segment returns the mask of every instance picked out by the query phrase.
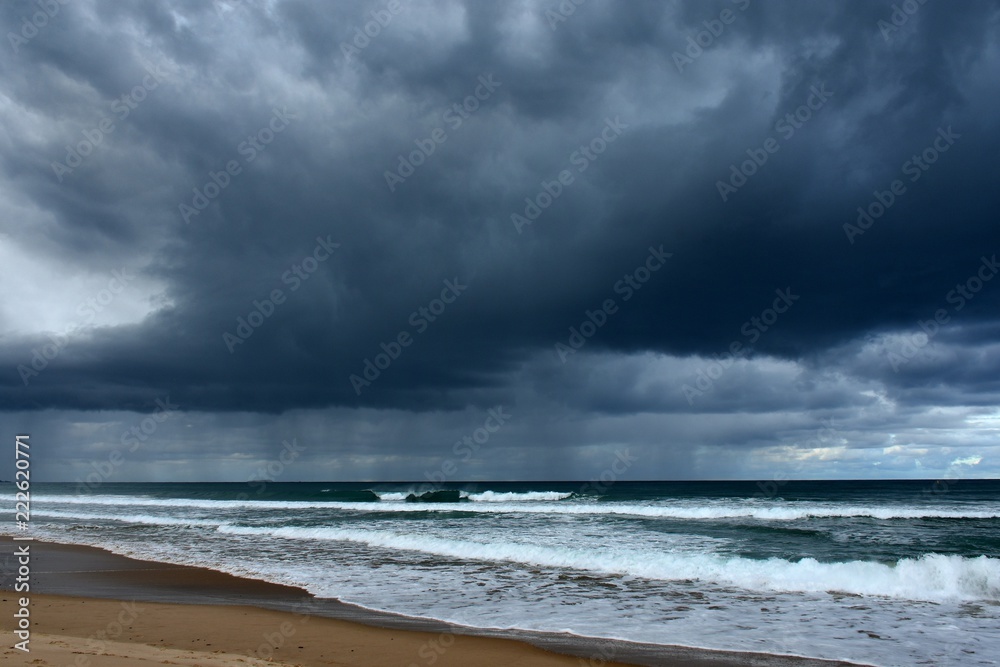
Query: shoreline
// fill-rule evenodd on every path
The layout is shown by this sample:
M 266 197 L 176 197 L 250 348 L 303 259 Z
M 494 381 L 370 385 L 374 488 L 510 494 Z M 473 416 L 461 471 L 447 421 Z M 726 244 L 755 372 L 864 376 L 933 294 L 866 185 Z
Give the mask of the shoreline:
M 85 655 L 102 625 L 78 617 L 80 605 L 89 604 L 88 613 L 111 614 L 109 624 L 131 604 L 146 608 L 137 623 L 151 623 L 160 629 L 159 641 L 150 645 L 146 632 L 139 629 L 113 637 L 109 632 L 98 642 L 136 660 L 152 650 L 156 662 L 194 660 L 193 664 L 248 664 L 256 645 L 259 659 L 268 654 L 276 661 L 291 660 L 303 666 L 342 664 L 357 665 L 387 664 L 412 666 L 490 664 L 620 666 L 630 665 L 684 667 L 858 667 L 851 663 L 779 655 L 648 644 L 512 629 L 484 629 L 372 610 L 335 600 L 317 598 L 300 588 L 231 575 L 207 568 L 139 560 L 94 547 L 34 540 L 31 544 L 32 645 L 36 637 L 43 638 L 44 652 L 69 652 L 54 664 L 77 665 L 119 664 L 101 657 L 84 664 L 72 660 Z M 3 614 L 13 613 L 17 599 L 7 567 L 1 580 Z M 206 656 L 166 655 L 200 646 L 222 655 L 245 662 L 205 662 Z M 202 642 L 207 627 L 226 628 L 226 641 Z M 13 553 L 14 543 L 10 536 L 0 536 L 5 557 Z M 17 656 L 33 655 L 8 648 L 2 654 L 18 665 Z M 267 648 L 284 641 L 281 629 L 290 630 L 289 647 Z M 344 649 L 334 663 L 329 656 Z

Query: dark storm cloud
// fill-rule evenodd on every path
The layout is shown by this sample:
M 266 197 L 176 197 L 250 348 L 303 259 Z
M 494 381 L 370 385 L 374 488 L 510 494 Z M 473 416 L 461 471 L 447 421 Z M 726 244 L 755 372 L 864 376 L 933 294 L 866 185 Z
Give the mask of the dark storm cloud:
M 154 398 L 168 394 L 187 410 L 279 412 L 295 408 L 368 406 L 427 410 L 483 407 L 536 393 L 596 413 L 811 410 L 864 406 L 836 373 L 887 385 L 898 400 L 970 405 L 995 400 L 995 331 L 1000 282 L 984 286 L 934 343 L 976 337 L 943 360 L 916 359 L 894 372 L 883 353 L 865 361 L 865 337 L 912 330 L 947 304 L 946 294 L 1000 248 L 996 218 L 996 3 L 969 3 L 959 11 L 929 3 L 886 40 L 877 25 L 892 14 L 891 3 L 586 3 L 552 31 L 544 4 L 442 3 L 433 10 L 406 1 L 361 51 L 345 58 L 344 49 L 387 3 L 80 3 L 68 3 L 35 38 L 2 55 L 4 115 L 18 121 L 4 139 L 3 177 L 38 222 L 11 225 L 11 238 L 47 261 L 96 272 L 129 265 L 165 287 L 146 319 L 80 333 L 25 386 L 19 371 L 48 340 L 30 327 L 2 339 L 0 395 L 6 409 L 152 410 Z M 671 367 L 653 388 L 639 386 L 628 362 L 609 371 L 610 385 L 594 387 L 599 355 L 667 354 L 683 358 L 724 354 L 735 340 L 776 359 L 774 368 L 738 367 L 692 404 L 680 390 L 701 368 L 696 361 Z M 565 368 L 553 348 L 609 297 L 619 309 Z M 61 182 L 51 167 L 106 117 L 116 129 Z M 781 147 L 723 202 L 717 185 L 771 137 Z M 403 333 L 413 341 L 359 396 L 349 380 Z M 439 128 L 448 138 L 391 192 L 385 175 Z M 680 72 L 675 55 L 726 8 L 736 18 Z M 518 230 L 512 222 L 565 169 L 575 178 L 536 220 Z M 660 245 L 673 256 L 626 302 L 617 287 Z M 906 191 L 859 236 L 844 231 L 897 178 Z M 277 288 L 286 298 L 243 343 L 223 339 Z M 791 290 L 799 300 L 755 341 L 743 329 L 775 303 L 775 290 Z M 903 166 L 950 129 L 957 137 L 914 182 Z M 340 245 L 296 290 L 288 272 L 314 255 L 320 238 Z M 144 82 L 152 69 L 158 82 L 124 119 L 112 105 Z M 775 125 L 809 101 L 817 87 L 831 92 L 800 127 Z M 445 112 L 482 89 L 482 76 L 499 82 L 467 117 Z M 434 323 L 418 312 L 448 290 L 446 280 L 463 286 Z M 604 132 L 609 120 L 623 128 L 593 161 L 577 152 Z M 194 207 L 214 175 L 227 182 L 206 208 L 185 220 L 181 204 Z M 15 33 L 36 4 L 6 3 L 2 21 Z M 247 139 L 270 127 L 275 114 L 288 121 L 260 151 Z M 780 369 L 782 361 L 807 368 L 807 378 Z M 231 160 L 241 171 L 221 178 Z

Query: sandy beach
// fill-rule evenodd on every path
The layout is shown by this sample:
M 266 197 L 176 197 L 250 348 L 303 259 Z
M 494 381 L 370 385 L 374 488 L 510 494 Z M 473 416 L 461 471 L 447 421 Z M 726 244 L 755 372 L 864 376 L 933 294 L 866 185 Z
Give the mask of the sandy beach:
M 165 664 L 217 666 L 293 665 L 306 667 L 336 665 L 497 665 L 550 666 L 579 664 L 576 658 L 553 654 L 527 644 L 509 640 L 376 628 L 334 619 L 234 605 L 184 605 L 42 595 L 33 595 L 31 653 L 12 649 L 9 632 L 3 651 L 4 663 L 18 665 L 115 666 Z M 14 609 L 9 595 L 4 600 L 4 617 L 9 618 Z
M 2 653 L 5 664 L 92 667 L 158 664 L 217 666 L 292 665 L 311 667 L 338 665 L 426 667 L 513 665 L 524 667 L 658 665 L 677 667 L 815 667 L 847 664 L 755 654 L 723 652 L 633 644 L 538 636 L 528 639 L 468 635 L 466 630 L 420 620 L 372 613 L 328 600 L 317 600 L 301 589 L 232 576 L 208 569 L 134 560 L 94 548 L 34 541 L 32 547 L 30 654 L 13 648 L 14 637 L 6 620 Z M 10 620 L 18 605 L 8 559 L 5 563 L 0 615 Z M 10 538 L 1 539 L 5 556 L 14 550 Z

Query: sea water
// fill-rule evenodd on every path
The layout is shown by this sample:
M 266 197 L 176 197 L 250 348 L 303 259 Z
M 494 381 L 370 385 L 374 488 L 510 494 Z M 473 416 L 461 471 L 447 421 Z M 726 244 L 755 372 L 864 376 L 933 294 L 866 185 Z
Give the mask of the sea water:
M 485 628 L 536 630 L 664 644 L 841 659 L 877 665 L 996 665 L 1000 655 L 1000 481 L 951 480 L 947 481 L 701 482 L 620 482 L 608 487 L 591 483 L 550 482 L 423 485 L 403 483 L 104 484 L 94 490 L 73 484 L 35 484 L 32 488 L 32 532 L 36 538 L 96 546 L 134 557 L 199 566 L 305 588 L 314 594 L 373 609 Z

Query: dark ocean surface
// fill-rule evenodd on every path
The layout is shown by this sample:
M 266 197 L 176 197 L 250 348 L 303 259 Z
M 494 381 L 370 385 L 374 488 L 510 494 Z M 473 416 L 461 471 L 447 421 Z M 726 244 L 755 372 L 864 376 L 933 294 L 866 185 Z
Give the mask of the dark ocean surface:
M 1000 655 L 1000 480 L 950 480 L 937 481 L 615 482 L 443 483 L 277 483 L 103 484 L 93 489 L 75 484 L 33 484 L 31 532 L 36 538 L 97 546 L 130 556 L 200 566 L 306 588 L 312 593 L 373 609 L 485 628 L 519 628 L 656 643 L 834 658 L 885 665 L 995 665 Z

